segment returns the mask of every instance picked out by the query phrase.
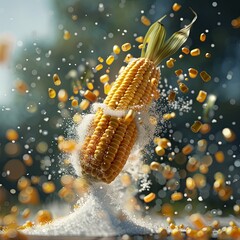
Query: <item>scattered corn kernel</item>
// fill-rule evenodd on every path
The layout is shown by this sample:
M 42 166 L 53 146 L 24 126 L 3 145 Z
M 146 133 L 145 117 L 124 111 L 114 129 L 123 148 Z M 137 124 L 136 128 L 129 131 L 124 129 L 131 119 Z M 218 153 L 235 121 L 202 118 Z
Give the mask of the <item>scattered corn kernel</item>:
M 121 50 L 119 46 L 118 45 L 114 45 L 113 48 L 113 52 L 118 55 L 119 54 Z
M 206 34 L 205 33 L 201 33 L 200 37 L 200 41 L 203 42 L 206 40 Z
M 51 181 L 47 182 L 45 182 L 42 184 L 42 188 L 44 193 L 49 194 L 54 192 L 56 188 L 55 189 L 55 184 Z
M 179 88 L 181 92 L 186 93 L 189 91 L 189 88 L 186 86 L 187 85 L 181 82 L 179 84 Z
M 211 54 L 210 53 L 206 53 L 205 56 L 206 58 L 210 58 L 211 56 Z
M 173 68 L 174 66 L 174 60 L 172 58 L 166 61 L 166 66 L 169 68 Z
M 85 110 L 89 107 L 90 103 L 87 99 L 83 99 L 80 104 L 79 106 L 81 110 Z
M 190 48 L 184 47 L 183 46 L 182 51 L 184 54 L 189 54 L 190 50 L 188 49 Z
M 211 80 L 211 76 L 205 71 L 202 71 L 200 74 L 200 76 L 204 82 L 207 82 Z
M 107 74 L 105 74 L 100 77 L 100 81 L 101 83 L 105 83 L 109 81 L 109 75 Z
M 90 90 L 93 90 L 94 88 L 94 86 L 92 82 L 88 82 L 87 84 L 87 88 Z
M 191 78 L 196 78 L 198 74 L 198 71 L 197 70 L 193 68 L 189 68 L 188 71 L 190 79 Z
M 98 64 L 95 68 L 96 71 L 100 71 L 103 67 L 103 65 L 102 64 Z
M 176 117 L 176 116 L 175 112 L 171 112 L 173 113 L 167 113 L 163 115 L 163 119 L 165 120 L 169 120 Z
M 141 44 L 137 46 L 139 47 L 137 48 L 142 49 L 143 48 L 143 44 Z
M 217 162 L 220 163 L 224 162 L 225 157 L 223 152 L 221 151 L 217 151 L 214 155 Z
M 131 44 L 130 43 L 126 43 L 121 46 L 122 51 L 124 51 L 125 52 L 130 50 L 131 48 Z
M 95 94 L 89 90 L 86 90 L 84 94 L 84 97 L 88 100 L 92 102 L 95 102 L 97 98 Z
M 52 214 L 47 210 L 41 210 L 39 211 L 38 211 L 35 219 L 36 221 L 36 223 L 41 224 L 45 224 L 51 221 L 52 221 L 53 217 L 52 219 Z
M 201 103 L 203 103 L 205 100 L 207 96 L 207 92 L 206 92 L 202 90 L 200 90 L 197 97 L 196 98 L 197 101 Z
M 99 56 L 98 59 L 99 62 L 102 63 L 104 62 L 104 59 L 103 58 Z M 97 70 L 97 69 L 96 68 L 96 70 Z
M 134 39 L 136 40 L 136 41 L 140 43 L 143 43 L 144 38 L 142 37 L 144 36 L 140 36 Z
M 150 168 L 150 169 L 154 171 L 158 171 L 162 168 L 161 167 L 160 163 L 153 161 L 152 163 L 151 161 Z
M 159 138 L 157 142 L 158 145 L 165 149 L 169 147 L 171 147 L 171 142 L 166 138 Z
M 181 69 L 179 69 L 175 71 L 176 76 L 178 76 L 182 74 L 183 74 L 183 70 Z
M 22 213 L 22 217 L 25 219 L 29 217 L 31 213 L 31 210 L 29 208 L 25 208 L 27 209 L 24 209 Z
M 198 121 L 195 121 L 191 127 L 192 132 L 196 133 L 201 129 L 202 123 L 201 122 L 197 120 Z
M 178 201 L 182 199 L 183 198 L 183 194 L 180 192 L 176 192 L 171 195 L 171 200 L 174 201 Z
M 23 157 L 23 161 L 26 166 L 32 166 L 33 162 L 33 161 L 32 157 L 28 154 L 24 154 Z
M 68 95 L 66 90 L 64 89 L 60 89 L 58 93 L 58 100 L 61 102 L 66 102 L 68 99 Z
M 174 102 L 176 97 L 176 92 L 172 90 L 170 90 L 168 97 L 168 101 L 170 102 Z
M 16 130 L 12 129 L 8 129 L 6 132 L 6 136 L 7 140 L 11 141 L 15 141 L 18 140 L 19 136 Z
M 61 85 L 61 80 L 58 75 L 58 74 L 55 73 L 53 76 L 53 79 L 54 85 L 58 86 Z
M 165 153 L 165 149 L 163 147 L 159 146 L 158 145 L 155 149 L 156 154 L 160 156 L 163 156 Z
M 172 7 L 172 10 L 176 12 L 180 10 L 181 9 L 181 5 L 177 3 L 174 3 Z
M 193 150 L 193 146 L 191 144 L 187 144 L 184 148 L 183 146 L 182 153 L 185 155 L 189 155 Z
M 73 99 L 71 103 L 72 107 L 77 107 L 78 105 L 78 100 L 77 99 Z
M 234 132 L 229 128 L 224 128 L 222 131 L 222 133 L 226 141 L 231 142 L 235 140 L 236 138 L 236 136 Z
M 190 54 L 192 55 L 190 56 L 199 56 L 200 54 L 200 49 L 198 48 L 194 48 L 196 49 L 191 50 Z
M 202 217 L 199 213 L 195 213 L 197 214 L 192 214 L 189 218 L 192 223 L 197 229 L 201 229 L 205 227 L 206 227 L 206 225 L 203 218 Z
M 149 194 L 145 196 L 143 200 L 144 200 L 145 203 L 148 203 L 154 200 L 156 197 L 155 193 L 149 193 Z
M 196 186 L 194 179 L 190 177 L 189 176 L 186 180 L 186 186 L 189 190 L 193 190 L 197 187 Z
M 64 31 L 64 37 L 63 35 L 64 40 L 69 40 L 71 37 L 71 35 L 69 31 L 65 30 Z
M 145 15 L 141 16 L 141 22 L 146 26 L 150 26 L 151 25 L 151 21 L 145 16 L 143 16 Z
M 54 89 L 50 88 L 48 88 L 48 93 L 50 98 L 55 98 L 56 96 L 56 91 Z
M 109 65 L 111 65 L 112 64 L 114 60 L 114 56 L 112 55 L 110 55 L 106 60 L 106 64 Z

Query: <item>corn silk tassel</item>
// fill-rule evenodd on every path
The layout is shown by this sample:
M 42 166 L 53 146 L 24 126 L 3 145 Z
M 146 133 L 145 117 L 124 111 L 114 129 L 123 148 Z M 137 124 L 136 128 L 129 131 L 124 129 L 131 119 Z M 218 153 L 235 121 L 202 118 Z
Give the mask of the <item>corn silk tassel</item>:
M 193 10 L 195 16 L 191 23 L 172 35 L 167 41 L 165 41 L 166 33 L 164 26 L 161 23 L 165 16 L 154 23 L 149 29 L 144 39 L 141 57 L 130 62 L 117 78 L 103 103 L 113 112 L 121 111 L 125 113 L 120 117 L 113 114 L 107 114 L 103 108 L 99 107 L 91 124 L 87 135 L 80 150 L 80 162 L 82 174 L 88 178 L 107 183 L 111 183 L 116 178 L 123 168 L 129 156 L 131 150 L 136 140 L 138 132 L 135 116 L 135 111 L 146 111 L 153 100 L 159 97 L 158 85 L 160 78 L 160 71 L 157 67 L 162 60 L 175 53 L 183 44 L 187 39 L 189 35 L 191 27 L 198 17 Z

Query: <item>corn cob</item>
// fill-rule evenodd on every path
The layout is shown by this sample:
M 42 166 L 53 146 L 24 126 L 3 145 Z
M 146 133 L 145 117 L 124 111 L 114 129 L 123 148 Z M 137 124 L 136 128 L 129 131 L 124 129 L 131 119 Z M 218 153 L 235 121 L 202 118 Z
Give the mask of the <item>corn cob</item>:
M 126 111 L 125 115 L 121 117 L 113 116 L 105 114 L 102 108 L 98 109 L 89 130 L 89 135 L 87 135 L 80 151 L 80 162 L 83 174 L 96 180 L 108 183 L 112 182 L 120 173 L 126 162 L 137 137 L 137 125 L 135 117 L 135 109 L 142 110 L 151 104 L 152 100 L 158 96 L 158 84 L 160 77 L 160 71 L 157 67 L 160 62 L 165 58 L 176 52 L 187 39 L 189 35 L 190 29 L 193 23 L 196 19 L 196 13 L 195 17 L 189 25 L 174 34 L 165 42 L 165 29 L 161 23 L 164 17 L 153 24 L 148 31 L 144 39 L 141 57 L 131 61 L 117 78 L 103 103 L 111 110 L 115 110 Z

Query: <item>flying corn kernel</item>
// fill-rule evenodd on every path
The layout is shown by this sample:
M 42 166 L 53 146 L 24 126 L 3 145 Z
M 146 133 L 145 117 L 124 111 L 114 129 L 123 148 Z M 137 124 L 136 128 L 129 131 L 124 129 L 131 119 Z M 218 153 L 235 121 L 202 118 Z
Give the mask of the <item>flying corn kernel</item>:
M 130 43 L 126 43 L 121 46 L 122 51 L 124 51 L 125 52 L 130 50 L 131 48 L 131 44 Z
M 191 50 L 190 54 L 192 55 L 190 56 L 199 56 L 200 54 L 200 49 L 198 48 L 194 48 L 196 49 Z
M 103 58 L 99 56 L 98 59 L 99 62 L 102 63 L 104 62 L 104 59 Z M 96 70 L 97 70 L 97 69 L 96 68 Z
M 54 89 L 50 88 L 49 87 L 48 92 L 50 98 L 55 98 L 56 96 L 56 91 Z
M 113 48 L 113 52 L 118 55 L 119 54 L 121 50 L 119 46 L 118 45 L 114 45 Z
M 172 10 L 176 12 L 180 10 L 181 9 L 181 5 L 177 3 L 174 3 L 172 7 Z
M 150 193 L 144 197 L 144 202 L 147 203 L 148 203 L 154 200 L 156 197 L 155 193 Z
M 190 50 L 188 49 L 190 48 L 184 47 L 182 48 L 182 52 L 186 54 L 186 55 L 189 54 Z
M 87 90 L 86 92 L 85 90 L 84 96 L 86 99 L 92 102 L 95 102 L 97 98 L 95 94 L 89 90 Z
M 211 80 L 211 76 L 205 71 L 202 71 L 200 74 L 200 76 L 204 82 L 207 82 Z
M 141 22 L 146 26 L 150 26 L 151 25 L 151 21 L 145 16 L 143 16 L 145 15 L 141 16 Z
M 109 75 L 107 74 L 105 74 L 100 77 L 100 81 L 101 83 L 105 83 L 109 81 Z
M 207 96 L 207 92 L 206 92 L 202 90 L 200 90 L 196 99 L 198 102 L 203 103 L 205 101 Z
M 206 34 L 205 33 L 201 33 L 200 37 L 200 41 L 203 42 L 206 40 Z
M 136 41 L 140 43 L 143 43 L 144 38 L 142 37 L 144 36 L 140 36 L 134 39 L 136 40 Z
M 58 74 L 55 73 L 53 76 L 53 79 L 54 85 L 58 86 L 61 85 L 61 81 L 58 75 Z
M 95 68 L 96 71 L 100 71 L 103 67 L 103 65 L 102 64 L 98 64 Z
M 196 78 L 198 74 L 198 71 L 197 70 L 193 68 L 189 68 L 188 71 L 190 79 L 191 78 Z
M 114 56 L 112 55 L 110 55 L 106 60 L 107 65 L 111 65 L 112 64 L 114 60 Z
M 202 125 L 203 124 L 199 121 L 195 121 L 193 125 L 191 127 L 192 132 L 196 133 L 199 132 L 200 129 Z

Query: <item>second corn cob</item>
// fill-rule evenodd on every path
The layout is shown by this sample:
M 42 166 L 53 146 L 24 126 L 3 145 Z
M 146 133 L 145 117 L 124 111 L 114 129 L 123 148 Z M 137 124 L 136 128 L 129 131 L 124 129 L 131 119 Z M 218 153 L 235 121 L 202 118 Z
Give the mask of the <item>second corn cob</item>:
M 192 22 L 188 26 L 173 34 L 165 43 L 165 29 L 161 23 L 163 18 L 153 24 L 148 31 L 144 39 L 143 47 L 141 57 L 131 61 L 120 75 L 119 75 L 104 102 L 109 109 L 118 111 L 125 111 L 125 115 L 119 117 L 104 113 L 104 108 L 99 108 L 91 125 L 80 152 L 80 162 L 83 174 L 96 180 L 108 183 L 112 182 L 118 175 L 121 171 L 125 164 L 136 139 L 138 131 L 135 116 L 135 110 L 141 111 L 147 108 L 151 103 L 153 99 L 159 95 L 157 87 L 160 79 L 160 72 L 157 66 L 164 58 L 168 57 L 178 50 L 188 37 L 192 24 L 196 19 L 196 15 Z

